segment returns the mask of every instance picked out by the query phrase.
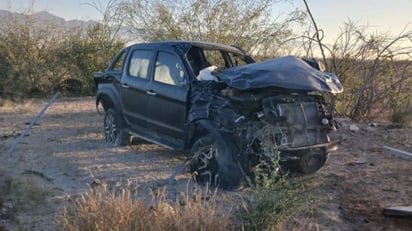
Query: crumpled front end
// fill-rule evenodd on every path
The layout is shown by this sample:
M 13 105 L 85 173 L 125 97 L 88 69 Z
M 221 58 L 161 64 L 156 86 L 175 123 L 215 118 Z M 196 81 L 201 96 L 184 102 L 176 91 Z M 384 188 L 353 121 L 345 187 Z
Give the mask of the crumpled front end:
M 279 60 L 272 60 L 214 72 L 218 81 L 198 81 L 193 84 L 191 95 L 191 105 L 189 115 L 189 122 L 195 125 L 199 121 L 207 121 L 208 127 L 203 130 L 207 133 L 222 134 L 218 138 L 224 144 L 227 136 L 226 143 L 231 143 L 223 149 L 233 151 L 229 154 L 242 168 L 242 173 L 250 174 L 260 162 L 278 162 L 283 170 L 304 173 L 313 173 L 323 166 L 329 154 L 337 145 L 328 138 L 328 132 L 334 129 L 333 114 L 333 100 L 327 103 L 325 99 L 332 99 L 334 94 L 342 91 L 342 87 L 336 76 L 316 70 L 305 62 L 290 56 Z
M 300 150 L 306 148 L 328 146 L 329 141 L 325 136 L 329 130 L 333 129 L 333 125 L 331 123 L 332 117 L 326 109 L 322 97 L 318 96 L 308 96 L 304 97 L 298 96 L 284 96 L 276 96 L 267 98 L 263 100 L 264 119 L 270 125 L 278 127 L 280 131 L 281 137 L 278 142 L 279 149 L 286 151 Z
M 285 95 L 280 96 L 270 97 L 263 100 L 263 107 L 264 115 L 262 118 L 273 131 L 275 135 L 276 144 L 280 154 L 280 160 L 284 167 L 289 170 L 305 173 L 311 173 L 316 171 L 324 165 L 330 152 L 336 150 L 336 142 L 331 141 L 328 134 L 331 130 L 334 130 L 333 117 L 322 96 L 306 95 L 308 96 Z

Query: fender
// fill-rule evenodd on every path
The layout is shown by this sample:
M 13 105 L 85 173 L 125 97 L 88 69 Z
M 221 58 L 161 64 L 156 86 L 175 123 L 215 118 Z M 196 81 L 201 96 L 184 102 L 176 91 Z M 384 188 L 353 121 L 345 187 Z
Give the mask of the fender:
M 113 85 L 111 84 L 100 84 L 96 96 L 96 108 L 98 113 L 100 113 L 98 109 L 99 102 L 103 104 L 102 105 L 105 111 L 109 108 L 112 107 L 114 108 L 116 112 L 122 114 L 122 103 L 120 98 L 116 92 Z

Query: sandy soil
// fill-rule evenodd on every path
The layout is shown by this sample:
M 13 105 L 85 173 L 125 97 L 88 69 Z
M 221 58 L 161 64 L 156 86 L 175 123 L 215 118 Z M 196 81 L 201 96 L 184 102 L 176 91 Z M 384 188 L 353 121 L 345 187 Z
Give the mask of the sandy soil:
M 22 105 L 11 107 L 0 107 L 0 187 L 5 188 L 8 182 L 15 180 L 27 185 L 38 185 L 36 193 L 42 192 L 46 198 L 41 204 L 24 206 L 9 200 L 7 197 L 0 195 L 0 230 L 12 230 L 18 228 L 26 228 L 30 230 L 53 230 L 53 218 L 70 198 L 75 198 L 97 184 L 106 183 L 112 187 L 124 187 L 130 182 L 138 187 L 142 196 L 149 195 L 150 189 L 164 185 L 166 180 L 185 159 L 184 153 L 174 152 L 156 145 L 144 143 L 128 147 L 114 148 L 103 142 L 102 124 L 103 116 L 96 114 L 93 96 L 88 98 L 61 98 L 56 101 L 22 141 L 11 155 L 7 154 L 7 150 L 32 119 L 44 105 L 46 101 L 34 101 L 28 105 Z M 326 166 L 313 177 L 315 188 L 314 192 L 321 200 L 313 206 L 313 212 L 294 218 L 295 226 L 310 230 L 412 230 L 412 219 L 389 218 L 382 215 L 383 208 L 387 206 L 404 205 L 412 206 L 412 161 L 391 156 L 383 150 L 382 146 L 386 145 L 412 152 L 412 130 L 391 128 L 387 126 L 370 127 L 365 124 L 358 124 L 360 131 L 350 131 L 349 126 L 355 122 L 343 119 L 339 119 L 342 125 L 340 131 L 343 141 L 338 151 L 332 154 Z M 186 190 L 190 181 L 189 173 L 182 173 L 167 189 L 170 195 Z

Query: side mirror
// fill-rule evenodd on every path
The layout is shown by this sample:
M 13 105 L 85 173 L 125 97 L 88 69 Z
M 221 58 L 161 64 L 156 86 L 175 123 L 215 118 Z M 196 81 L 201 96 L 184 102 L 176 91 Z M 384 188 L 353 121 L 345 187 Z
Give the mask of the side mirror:
M 93 77 L 96 79 L 105 77 L 104 76 L 104 72 L 94 72 Z

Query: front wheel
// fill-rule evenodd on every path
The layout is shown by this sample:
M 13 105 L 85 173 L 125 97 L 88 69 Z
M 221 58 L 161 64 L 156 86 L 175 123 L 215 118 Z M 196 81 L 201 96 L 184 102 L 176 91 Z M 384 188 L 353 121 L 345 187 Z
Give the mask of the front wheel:
M 118 114 L 114 109 L 110 108 L 105 112 L 104 121 L 104 129 L 105 141 L 110 144 L 114 146 L 124 146 L 128 144 L 130 139 L 130 135 L 126 132 L 124 128 L 124 124 Z
M 192 159 L 190 165 L 190 171 L 195 181 L 201 183 L 206 183 L 215 186 L 220 186 L 225 188 L 235 186 L 237 186 L 244 177 L 237 162 L 233 158 L 233 154 L 236 150 L 229 148 L 230 147 L 225 145 L 223 140 L 220 144 L 216 141 L 215 137 L 209 134 L 209 135 L 204 136 L 197 140 L 192 147 L 191 151 Z
M 329 153 L 328 153 L 323 149 L 320 149 L 316 150 L 311 150 L 304 154 L 301 159 L 299 165 L 299 171 L 302 173 L 306 174 L 310 174 L 314 173 L 320 169 L 325 163 L 328 157 Z

